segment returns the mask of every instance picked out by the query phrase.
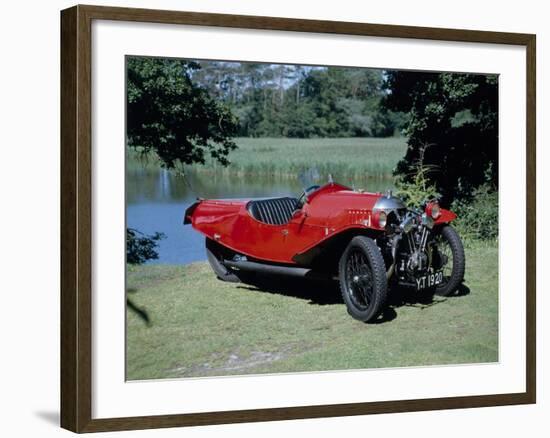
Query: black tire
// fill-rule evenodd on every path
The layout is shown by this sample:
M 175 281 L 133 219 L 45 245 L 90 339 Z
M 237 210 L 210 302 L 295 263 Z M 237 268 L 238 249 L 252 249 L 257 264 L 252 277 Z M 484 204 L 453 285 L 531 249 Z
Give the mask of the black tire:
M 213 240 L 206 237 L 205 245 L 207 258 L 210 265 L 218 278 L 223 281 L 227 282 L 238 283 L 241 281 L 237 274 L 222 263 L 224 256 L 228 257 L 229 250 Z
M 434 291 L 436 295 L 443 296 L 449 296 L 457 290 L 463 281 L 465 272 L 465 255 L 462 242 L 458 234 L 452 226 L 448 225 L 443 225 L 437 232 L 435 239 L 439 238 L 444 241 L 448 242 L 453 258 L 449 274 L 443 276 L 446 280 L 444 284 L 436 287 Z
M 344 251 L 339 262 L 339 275 L 340 289 L 349 314 L 355 319 L 365 322 L 374 321 L 385 305 L 387 294 L 387 287 L 386 268 L 381 252 L 373 240 L 364 236 L 356 236 L 350 242 Z

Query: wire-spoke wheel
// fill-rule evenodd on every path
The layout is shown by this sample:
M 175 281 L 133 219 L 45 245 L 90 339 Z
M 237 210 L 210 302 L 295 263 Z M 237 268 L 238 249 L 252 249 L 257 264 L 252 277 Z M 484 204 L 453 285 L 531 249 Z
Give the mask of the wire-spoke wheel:
M 435 294 L 443 296 L 447 296 L 455 292 L 463 281 L 465 270 L 465 256 L 462 242 L 457 232 L 449 225 L 444 225 L 438 230 L 434 236 L 432 247 L 433 256 L 433 263 L 436 268 L 441 270 L 443 275 L 442 282 L 435 289 Z
M 339 274 L 340 288 L 349 313 L 354 318 L 365 322 L 372 321 L 377 317 L 386 301 L 387 285 L 385 264 L 381 253 L 375 242 L 366 236 L 357 236 L 352 239 L 342 255 L 339 264 Z

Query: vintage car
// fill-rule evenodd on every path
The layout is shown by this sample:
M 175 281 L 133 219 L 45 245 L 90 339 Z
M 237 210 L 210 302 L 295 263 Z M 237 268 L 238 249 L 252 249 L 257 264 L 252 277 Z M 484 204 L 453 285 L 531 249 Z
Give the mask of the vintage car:
M 457 217 L 454 213 L 439 206 L 435 199 L 416 209 L 408 209 L 402 201 L 390 193 L 372 193 L 353 189 L 330 181 L 322 186 L 314 185 L 305 190 L 299 198 L 287 197 L 260 199 L 199 199 L 185 211 L 184 222 L 206 236 L 206 254 L 212 268 L 220 280 L 236 282 L 251 272 L 303 276 L 337 278 L 344 301 L 351 316 L 364 322 L 374 320 L 383 310 L 390 287 L 403 286 L 414 288 L 419 291 L 428 289 L 439 295 L 448 295 L 457 290 L 463 279 L 465 267 L 465 257 L 461 239 L 450 223 Z

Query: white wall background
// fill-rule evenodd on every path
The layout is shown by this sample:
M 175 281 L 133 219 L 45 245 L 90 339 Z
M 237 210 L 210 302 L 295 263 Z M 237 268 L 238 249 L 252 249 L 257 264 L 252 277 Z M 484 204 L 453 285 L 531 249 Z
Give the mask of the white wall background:
M 69 432 L 58 429 L 59 372 L 59 10 L 74 5 L 71 1 L 52 0 L 4 3 L 0 17 L 0 192 L 0 429 L 2 436 L 68 436 Z M 314 2 L 283 0 L 264 2 L 249 0 L 224 1 L 220 0 L 113 0 L 106 2 L 88 1 L 94 4 L 321 19 L 537 33 L 538 123 L 538 242 L 538 404 L 534 406 L 505 407 L 266 423 L 106 434 L 119 437 L 130 436 L 169 437 L 173 436 L 204 437 L 234 436 L 245 437 L 268 437 L 312 435 L 327 436 L 350 434 L 418 437 L 518 436 L 543 437 L 549 433 L 550 386 L 544 372 L 550 361 L 550 347 L 542 348 L 549 334 L 550 324 L 544 321 L 548 302 L 543 293 L 549 283 L 542 275 L 547 263 L 541 248 L 548 243 L 549 233 L 542 224 L 550 212 L 544 171 L 550 154 L 542 149 L 549 131 L 542 122 L 548 118 L 549 89 L 544 81 L 550 74 L 547 57 L 550 38 L 549 13 L 542 1 L 526 0 L 520 2 L 463 0 L 458 2 L 392 0 L 385 2 L 364 2 L 349 0 Z

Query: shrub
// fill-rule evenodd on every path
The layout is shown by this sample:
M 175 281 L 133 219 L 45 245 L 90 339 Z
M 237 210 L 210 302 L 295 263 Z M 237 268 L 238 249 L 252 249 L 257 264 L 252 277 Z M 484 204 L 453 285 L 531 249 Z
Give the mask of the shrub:
M 498 191 L 492 188 L 489 184 L 485 184 L 474 190 L 470 199 L 455 200 L 450 208 L 459 216 L 453 224 L 462 237 L 483 240 L 494 240 L 498 239 Z
M 438 198 L 439 194 L 434 184 L 429 181 L 428 174 L 431 170 L 426 166 L 419 166 L 417 169 L 415 174 L 411 180 L 407 180 L 399 176 L 396 180 L 396 196 L 400 197 L 406 204 L 410 208 L 418 208 L 426 202 L 430 200 Z
M 473 191 L 470 196 L 455 199 L 450 207 L 458 216 L 452 225 L 457 229 L 463 240 L 498 240 L 498 192 L 491 183 L 485 183 Z M 419 159 L 412 168 L 408 175 L 400 175 L 396 180 L 396 195 L 402 198 L 409 208 L 417 208 L 429 200 L 439 198 L 439 194 L 434 183 L 430 180 L 430 173 L 438 169 L 433 166 L 426 165 L 423 160 L 424 152 L 428 146 L 424 146 Z
M 423 145 L 419 159 L 410 167 L 411 171 L 407 174 L 401 174 L 396 179 L 396 195 L 402 199 L 409 208 L 418 208 L 426 202 L 433 199 L 439 198 L 439 194 L 435 185 L 430 178 L 430 173 L 434 172 L 438 167 L 424 164 L 424 154 L 429 145 Z

